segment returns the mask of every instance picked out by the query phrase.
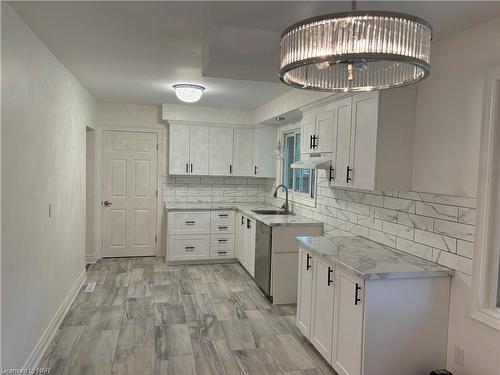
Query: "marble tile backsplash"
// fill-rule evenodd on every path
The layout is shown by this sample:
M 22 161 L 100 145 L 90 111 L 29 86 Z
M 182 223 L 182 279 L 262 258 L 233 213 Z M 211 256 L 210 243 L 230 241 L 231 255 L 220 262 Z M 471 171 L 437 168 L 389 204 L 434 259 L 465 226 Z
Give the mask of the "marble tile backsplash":
M 270 181 L 264 178 L 215 177 L 206 177 L 192 176 L 180 177 L 164 176 L 162 182 L 162 198 L 165 203 L 173 202 L 178 203 L 261 203 L 265 202 L 267 185 Z
M 316 194 L 316 208 L 296 202 L 290 203 L 295 213 L 324 222 L 325 236 L 358 235 L 403 251 L 438 263 L 469 275 L 472 273 L 472 264 L 476 202 L 475 198 L 416 192 L 369 192 L 341 189 L 330 187 L 327 178 L 318 175 Z M 275 180 L 268 180 L 266 203 L 281 207 L 283 200 L 271 197 L 275 187 Z

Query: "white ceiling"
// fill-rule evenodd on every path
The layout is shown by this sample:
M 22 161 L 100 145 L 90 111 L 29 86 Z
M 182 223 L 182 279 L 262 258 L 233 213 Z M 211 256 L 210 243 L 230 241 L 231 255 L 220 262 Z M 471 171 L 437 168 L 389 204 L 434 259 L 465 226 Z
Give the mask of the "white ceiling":
M 254 108 L 287 91 L 287 87 L 276 81 L 280 32 L 291 24 L 307 17 L 350 9 L 350 3 L 338 1 L 255 2 L 51 2 L 38 1 L 34 2 L 8 2 L 53 52 L 97 99 L 104 101 L 142 104 L 179 103 L 170 86 L 179 82 L 200 84 L 206 87 L 206 93 L 198 104 L 205 106 L 246 109 Z M 434 41 L 500 16 L 500 2 L 437 2 L 391 1 L 385 2 L 357 2 L 358 9 L 390 10 L 414 14 L 427 20 L 434 26 Z

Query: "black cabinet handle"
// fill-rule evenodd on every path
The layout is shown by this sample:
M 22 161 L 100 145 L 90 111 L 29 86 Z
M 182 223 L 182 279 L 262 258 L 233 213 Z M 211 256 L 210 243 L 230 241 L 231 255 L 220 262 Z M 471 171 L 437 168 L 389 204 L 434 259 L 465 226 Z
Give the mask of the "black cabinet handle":
M 246 224 L 247 229 L 250 229 L 251 227 L 250 223 L 250 219 L 247 218 L 247 226 Z
M 229 241 L 226 239 L 218 239 L 218 242 L 221 243 L 226 243 Z
M 310 143 L 309 148 L 312 149 L 313 149 L 313 137 L 311 134 L 310 139 Z
M 254 166 L 254 175 L 257 175 L 257 166 Z
M 221 218 L 227 218 L 228 216 L 228 214 L 219 214 L 218 216 Z
M 195 247 L 191 246 L 186 246 L 185 249 L 187 251 L 194 251 L 195 249 Z
M 306 270 L 309 270 L 311 267 L 310 261 L 312 257 L 311 256 L 310 254 L 306 254 Z
M 244 217 L 242 214 L 241 219 L 241 225 L 244 225 Z
M 223 254 L 227 254 L 227 251 L 219 251 L 216 253 L 223 255 Z
M 335 169 L 331 166 L 330 165 L 329 172 L 329 181 L 332 181 L 334 179 L 334 175 Z
M 346 183 L 347 183 L 353 179 L 350 176 L 351 171 L 352 173 L 352 167 L 351 169 L 348 165 L 346 171 Z
M 230 174 L 232 174 L 232 165 L 230 165 L 229 171 L 230 169 Z
M 313 147 L 311 148 L 316 149 L 317 147 L 318 146 L 316 140 L 317 142 L 318 138 L 316 135 L 313 135 L 312 139 L 313 141 L 313 145 L 312 145 Z
M 328 267 L 327 284 L 329 287 L 333 282 L 333 280 L 331 278 L 331 274 L 333 273 L 333 269 L 330 267 Z
M 226 230 L 229 228 L 226 226 L 218 226 L 218 229 L 222 230 Z
M 186 173 L 189 173 L 189 163 L 186 163 Z
M 188 225 L 195 225 L 195 221 L 185 221 L 185 224 Z
M 193 173 L 193 163 L 191 163 L 190 168 L 190 172 Z
M 358 305 L 358 301 L 359 303 L 361 300 L 359 296 L 359 292 L 361 289 L 361 285 L 360 287 L 358 283 L 356 283 L 355 290 L 355 305 Z

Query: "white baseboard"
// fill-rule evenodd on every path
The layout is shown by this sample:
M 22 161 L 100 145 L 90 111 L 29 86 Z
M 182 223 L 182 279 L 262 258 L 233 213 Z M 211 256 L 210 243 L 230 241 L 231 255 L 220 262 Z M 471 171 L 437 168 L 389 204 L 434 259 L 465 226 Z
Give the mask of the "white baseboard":
M 86 281 L 87 277 L 85 268 L 82 272 L 69 292 L 65 299 L 56 312 L 48 326 L 35 346 L 33 350 L 24 364 L 22 369 L 33 369 L 41 365 L 40 362 L 53 339 L 59 327 L 73 302 L 76 298 L 81 288 Z
M 92 264 L 96 263 L 97 259 L 96 255 L 86 255 L 86 256 L 85 260 L 86 264 Z

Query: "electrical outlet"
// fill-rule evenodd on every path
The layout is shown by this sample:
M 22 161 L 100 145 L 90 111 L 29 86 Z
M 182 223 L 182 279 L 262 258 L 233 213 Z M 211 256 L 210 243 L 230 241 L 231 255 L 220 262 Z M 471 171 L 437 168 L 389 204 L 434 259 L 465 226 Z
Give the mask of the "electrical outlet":
M 89 282 L 86 287 L 85 290 L 86 293 L 92 293 L 94 291 L 96 284 L 96 282 Z
M 457 346 L 455 346 L 454 351 L 454 361 L 458 366 L 463 367 L 464 365 L 464 349 Z

